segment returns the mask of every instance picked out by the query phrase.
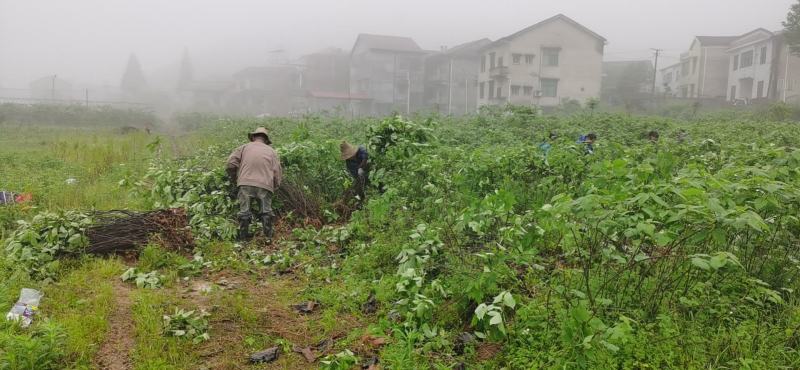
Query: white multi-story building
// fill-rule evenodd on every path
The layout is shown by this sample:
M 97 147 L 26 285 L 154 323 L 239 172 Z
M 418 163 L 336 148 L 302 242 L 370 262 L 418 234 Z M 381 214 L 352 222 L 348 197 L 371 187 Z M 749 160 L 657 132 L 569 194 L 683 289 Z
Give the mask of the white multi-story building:
M 530 105 L 545 107 L 553 107 L 568 99 L 584 102 L 590 98 L 600 97 L 603 55 L 606 39 L 564 15 L 559 14 L 494 42 L 483 48 L 478 79 L 478 106 L 511 104 Z
M 661 78 L 661 91 L 665 96 L 672 97 L 682 97 L 681 94 L 682 91 L 680 82 L 682 66 L 682 63 L 677 63 L 660 70 Z
M 733 41 L 727 51 L 729 59 L 727 100 L 731 101 L 738 100 L 747 101 L 774 97 L 774 89 L 777 83 L 777 76 L 774 64 L 776 53 L 779 47 L 775 34 L 763 28 L 759 28 L 745 34 Z
M 692 98 L 723 99 L 726 95 L 726 87 L 728 79 L 728 68 L 729 58 L 726 51 L 737 37 L 725 36 L 696 36 L 688 51 L 681 55 L 681 77 L 679 82 L 680 88 L 679 97 Z
M 752 101 L 765 100 L 781 101 L 793 104 L 800 104 L 800 57 L 792 53 L 784 38 L 782 31 L 773 32 L 760 28 L 747 33 L 736 39 L 728 50 L 729 59 L 728 100 L 748 103 Z

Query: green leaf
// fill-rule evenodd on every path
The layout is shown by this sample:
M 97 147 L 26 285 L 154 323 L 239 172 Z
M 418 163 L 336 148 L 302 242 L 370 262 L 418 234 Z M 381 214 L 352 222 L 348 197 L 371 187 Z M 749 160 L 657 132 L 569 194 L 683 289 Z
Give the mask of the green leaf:
M 700 257 L 694 257 L 692 258 L 691 259 L 691 263 L 695 266 L 703 270 L 708 271 L 712 268 L 711 267 L 708 262 L 704 259 Z
M 654 225 L 650 223 L 643 222 L 641 222 L 637 224 L 636 229 L 641 232 L 647 235 L 652 237 L 654 235 L 655 231 L 655 225 Z
M 601 340 L 600 343 L 602 345 L 607 349 L 612 352 L 616 352 L 619 351 L 620 348 L 619 347 L 604 340 Z
M 497 311 L 491 311 L 487 314 L 491 317 L 489 324 L 492 325 L 500 325 L 503 323 L 503 319 L 501 313 Z
M 587 308 L 582 304 L 576 306 L 571 309 L 571 313 L 574 319 L 579 322 L 586 322 L 590 319 L 591 315 Z
M 727 258 L 728 257 L 723 254 L 717 254 L 709 259 L 708 261 L 708 265 L 715 270 L 717 270 L 725 266 L 727 262 Z
M 489 310 L 489 309 L 487 305 L 482 303 L 483 304 L 478 305 L 475 310 L 475 314 L 478 319 L 478 320 L 482 320 L 483 318 Z
M 507 307 L 514 308 L 516 304 L 516 303 L 511 293 L 507 292 L 506 292 L 503 298 L 503 302 Z

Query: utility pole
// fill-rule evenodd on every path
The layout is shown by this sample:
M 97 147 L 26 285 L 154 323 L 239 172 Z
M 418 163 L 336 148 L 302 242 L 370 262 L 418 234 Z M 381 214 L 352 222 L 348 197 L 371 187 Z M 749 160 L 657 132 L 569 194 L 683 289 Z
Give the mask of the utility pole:
M 57 76 L 55 73 L 52 77 L 51 84 L 51 99 L 54 103 L 55 101 L 55 85 Z
M 392 110 L 395 110 L 397 101 L 396 102 L 397 84 L 397 55 L 396 52 L 393 56 L 392 77 L 393 77 L 392 88 Z
M 410 115 L 411 97 L 411 85 L 410 70 L 409 70 L 406 77 L 407 79 L 407 95 L 406 108 L 406 112 L 407 116 Z
M 654 49 L 656 48 L 652 49 L 655 53 L 655 57 L 654 68 L 652 86 L 652 91 L 654 98 L 656 95 L 656 82 L 658 67 L 658 61 L 660 54 L 663 50 L 664 49 Z
M 449 70 L 448 91 L 448 115 L 452 115 L 452 107 L 453 93 L 452 89 L 453 79 L 453 59 L 451 58 L 449 62 Z
M 469 88 L 469 79 L 465 79 L 465 91 L 464 95 L 465 103 L 465 110 L 464 114 L 467 115 L 469 112 L 469 94 L 468 96 Z

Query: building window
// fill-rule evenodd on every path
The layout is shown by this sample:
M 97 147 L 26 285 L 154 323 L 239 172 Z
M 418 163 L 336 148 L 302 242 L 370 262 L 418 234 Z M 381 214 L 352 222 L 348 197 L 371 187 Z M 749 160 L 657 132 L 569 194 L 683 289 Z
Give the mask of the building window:
M 765 96 L 763 96 L 764 90 L 764 81 L 759 81 L 757 85 L 757 94 L 756 98 L 761 98 Z
M 687 61 L 681 63 L 681 72 L 682 76 L 688 76 L 689 72 L 689 62 Z
M 496 54 L 493 52 L 489 54 L 490 62 L 489 67 L 490 65 L 490 69 L 496 68 L 495 67 L 496 59 L 495 61 Z
M 524 86 L 523 89 L 523 94 L 526 96 L 532 96 L 533 92 L 533 87 L 531 86 Z
M 664 75 L 664 83 L 670 83 L 672 80 L 672 72 L 669 72 Z
M 526 54 L 525 57 L 525 63 L 528 64 L 533 64 L 534 56 L 533 54 Z
M 542 48 L 542 56 L 545 66 L 559 66 L 559 58 L 560 48 Z
M 485 55 L 481 57 L 481 72 L 485 72 L 486 70 L 486 55 Z
M 521 63 L 522 54 L 512 54 L 512 61 L 514 65 L 517 65 Z
M 543 97 L 557 97 L 558 89 L 558 79 L 541 79 L 541 92 Z
M 497 87 L 496 98 L 500 99 L 501 97 L 502 99 L 502 87 L 499 86 Z
M 738 70 L 739 66 L 739 55 L 735 55 L 733 59 L 733 71 Z
M 697 70 L 697 57 L 693 57 L 692 60 L 692 73 L 693 75 L 696 74 Z
M 520 90 L 520 86 L 518 85 L 512 85 L 511 88 L 511 95 L 514 96 L 519 96 Z
M 733 85 L 730 90 L 730 100 L 735 100 L 737 99 L 736 94 L 736 87 L 737 86 Z
M 480 99 L 484 99 L 485 95 L 484 91 L 485 85 L 485 83 L 484 82 L 480 82 L 479 85 L 479 93 Z
M 501 55 L 501 57 L 498 57 L 498 61 L 497 66 L 499 67 L 503 67 L 504 65 L 504 59 Z
M 765 46 L 761 48 L 760 59 L 760 64 L 764 65 L 767 61 L 767 47 Z
M 752 51 L 748 51 L 741 54 L 740 63 L 740 67 L 742 68 L 749 67 L 753 65 L 754 52 L 751 50 Z
M 488 98 L 491 99 L 494 97 L 494 81 L 492 80 L 490 80 L 488 86 Z

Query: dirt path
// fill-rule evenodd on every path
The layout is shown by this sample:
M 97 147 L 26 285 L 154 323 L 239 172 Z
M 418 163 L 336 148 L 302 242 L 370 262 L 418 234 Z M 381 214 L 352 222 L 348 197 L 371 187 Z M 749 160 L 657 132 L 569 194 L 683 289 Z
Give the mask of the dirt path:
M 132 302 L 130 297 L 131 289 L 127 285 L 120 282 L 116 282 L 114 287 L 115 291 L 115 307 L 109 318 L 109 329 L 105 340 L 98 351 L 95 358 L 95 364 L 98 369 L 111 370 L 129 370 L 133 368 L 131 357 L 135 342 L 133 335 L 135 329 L 131 311 Z

